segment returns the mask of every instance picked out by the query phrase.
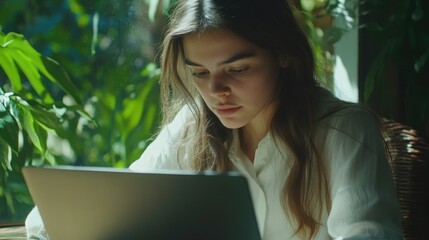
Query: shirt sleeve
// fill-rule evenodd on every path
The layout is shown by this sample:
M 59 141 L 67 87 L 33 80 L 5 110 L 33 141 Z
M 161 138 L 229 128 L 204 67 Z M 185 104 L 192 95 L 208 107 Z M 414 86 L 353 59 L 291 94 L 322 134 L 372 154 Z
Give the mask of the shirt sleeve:
M 43 221 L 41 217 L 38 209 L 36 205 L 27 216 L 25 221 L 25 225 L 27 237 L 27 239 L 47 240 L 48 238 L 47 234 L 45 230 Z
M 139 159 L 132 163 L 129 168 L 134 171 L 143 171 L 161 169 L 170 169 L 174 170 L 183 169 L 190 169 L 190 165 L 187 161 L 185 147 L 182 143 L 184 134 L 185 135 L 189 125 L 193 123 L 192 115 L 189 108 L 185 107 L 180 110 L 171 123 L 164 126 L 154 140 L 145 150 Z
M 328 172 L 332 205 L 327 222 L 329 234 L 335 239 L 402 239 L 400 207 L 398 203 L 390 165 L 387 159 L 384 142 L 375 116 L 365 109 L 353 108 L 333 116 L 325 141 L 328 159 Z

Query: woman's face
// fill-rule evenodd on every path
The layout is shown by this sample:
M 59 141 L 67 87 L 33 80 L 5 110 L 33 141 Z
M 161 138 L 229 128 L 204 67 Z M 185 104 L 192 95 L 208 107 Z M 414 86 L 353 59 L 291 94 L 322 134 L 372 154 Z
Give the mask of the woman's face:
M 265 128 L 275 109 L 275 105 L 272 100 L 277 84 L 280 66 L 280 59 L 272 54 L 267 50 L 259 47 L 228 30 L 218 29 L 202 33 L 185 35 L 183 43 L 185 62 L 193 77 L 193 82 L 206 104 L 220 120 L 225 127 L 233 129 L 249 126 L 250 127 Z

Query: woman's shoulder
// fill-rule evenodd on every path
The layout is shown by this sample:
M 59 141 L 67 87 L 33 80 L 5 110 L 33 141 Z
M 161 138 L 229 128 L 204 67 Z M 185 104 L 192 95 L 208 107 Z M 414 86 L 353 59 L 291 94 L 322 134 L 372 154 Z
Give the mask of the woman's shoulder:
M 357 103 L 340 103 L 339 105 L 331 108 L 326 112 L 324 117 L 331 125 L 340 126 L 344 125 L 344 127 L 357 124 L 358 126 L 378 124 L 379 122 L 379 118 L 377 114 L 372 110 L 368 107 Z
M 339 125 L 344 124 L 344 125 L 357 124 L 361 125 L 375 123 L 379 122 L 379 118 L 377 114 L 369 107 L 359 103 L 348 102 L 341 100 L 332 94 L 329 90 L 320 88 L 318 95 L 317 93 L 316 105 L 317 103 L 316 118 L 317 120 L 327 122 L 331 124 Z
M 329 95 L 323 97 L 318 101 L 319 105 L 317 116 L 319 131 L 321 133 L 329 134 L 331 136 L 335 136 L 337 139 L 350 138 L 362 143 L 368 140 L 368 138 L 375 138 L 379 139 L 382 135 L 382 128 L 379 116 L 370 108 L 362 104 L 358 103 L 345 102 L 331 95 Z

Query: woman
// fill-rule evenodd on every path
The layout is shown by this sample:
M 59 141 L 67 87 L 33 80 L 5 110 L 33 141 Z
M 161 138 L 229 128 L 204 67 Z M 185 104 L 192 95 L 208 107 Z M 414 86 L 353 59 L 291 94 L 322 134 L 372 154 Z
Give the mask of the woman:
M 160 169 L 182 169 L 227 171 L 238 170 L 249 180 L 261 235 L 265 239 L 401 239 L 400 212 L 377 118 L 365 108 L 338 100 L 320 86 L 314 77 L 315 69 L 314 58 L 309 42 L 295 19 L 290 5 L 284 0 L 180 0 L 174 12 L 163 44 L 161 84 L 163 110 L 165 124 L 160 133 L 138 161 L 130 167 L 135 170 Z
M 129 167 L 134 170 L 143 171 L 154 169 L 189 169 L 198 171 L 213 170 L 221 172 L 239 171 L 248 179 L 262 240 L 293 239 L 402 239 L 400 211 L 377 117 L 365 108 L 354 104 L 342 102 L 319 85 L 315 77 L 314 57 L 309 42 L 295 19 L 291 7 L 286 0 L 180 0 L 175 8 L 164 40 L 161 59 L 162 74 L 160 79 L 164 119 L 163 127 L 156 138 L 137 161 Z

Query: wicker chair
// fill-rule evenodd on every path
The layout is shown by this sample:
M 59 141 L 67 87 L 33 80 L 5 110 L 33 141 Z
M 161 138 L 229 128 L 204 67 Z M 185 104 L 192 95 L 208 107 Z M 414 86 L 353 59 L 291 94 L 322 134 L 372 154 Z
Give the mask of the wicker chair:
M 385 128 L 385 138 L 391 157 L 391 164 L 393 175 L 397 190 L 398 199 L 401 207 L 402 215 L 402 220 L 404 235 L 404 239 L 411 240 L 429 239 L 429 145 L 415 130 L 410 127 L 394 121 L 383 119 L 383 124 Z

